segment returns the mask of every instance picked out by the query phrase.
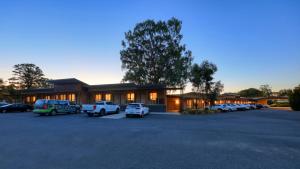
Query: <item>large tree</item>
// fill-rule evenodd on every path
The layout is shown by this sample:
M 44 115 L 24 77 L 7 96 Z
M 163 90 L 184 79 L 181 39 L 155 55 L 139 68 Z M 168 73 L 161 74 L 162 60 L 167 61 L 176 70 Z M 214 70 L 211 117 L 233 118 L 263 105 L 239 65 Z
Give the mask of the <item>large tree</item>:
M 261 92 L 262 90 L 263 96 L 268 97 L 270 97 L 272 94 L 272 87 L 271 89 L 270 85 L 266 84 L 265 85 L 261 85 L 260 88 Z
M 216 73 L 217 69 L 217 66 L 209 61 L 205 60 L 200 65 L 198 64 L 194 64 L 191 69 L 190 78 L 190 82 L 192 83 L 193 89 L 196 92 L 205 97 L 205 103 L 211 102 L 213 105 L 213 102 L 222 91 L 224 86 L 223 85 L 220 81 L 216 82 L 213 81 L 214 77 L 212 76 Z
M 291 89 L 281 89 L 278 93 L 279 96 L 290 96 L 288 95 L 292 94 L 293 90 Z
M 122 64 L 122 68 L 126 71 L 123 80 L 139 84 L 163 84 L 174 87 L 177 86 L 184 86 L 188 78 L 188 74 L 191 63 L 192 57 L 191 51 L 187 50 L 185 45 L 181 43 L 183 36 L 181 33 L 182 22 L 175 18 L 173 18 L 167 21 L 160 21 L 156 22 L 153 20 L 147 20 L 136 25 L 134 29 L 125 33 L 125 40 L 122 41 L 123 48 L 120 52 Z
M 243 97 L 259 97 L 263 96 L 263 92 L 261 90 L 254 88 L 248 88 L 250 89 L 245 89 L 238 92 L 239 95 Z
M 47 80 L 44 76 L 43 72 L 39 67 L 34 64 L 26 63 L 22 63 L 24 64 L 18 64 L 13 66 L 13 77 L 9 79 L 9 83 L 19 89 L 24 89 L 35 88 L 46 87 L 47 85 Z
M 296 111 L 300 111 L 300 85 L 298 85 L 298 86 L 294 88 L 294 90 L 290 93 L 289 98 L 289 102 L 291 106 L 292 109 Z

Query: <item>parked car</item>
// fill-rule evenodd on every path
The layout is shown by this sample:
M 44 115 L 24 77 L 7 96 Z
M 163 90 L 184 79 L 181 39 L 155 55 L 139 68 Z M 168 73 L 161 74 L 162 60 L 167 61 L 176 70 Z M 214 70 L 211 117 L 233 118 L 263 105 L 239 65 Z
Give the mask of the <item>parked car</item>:
M 81 106 L 70 103 L 68 100 L 52 100 L 42 99 L 38 99 L 35 103 L 33 112 L 38 114 L 41 115 L 51 115 L 62 114 L 79 113 L 80 111 L 80 107 Z
M 9 104 L 5 102 L 0 102 L 0 107 L 7 105 Z
M 250 104 L 250 108 L 252 109 L 256 109 L 256 104 Z
M 246 106 L 243 104 L 236 104 L 237 106 L 237 110 L 242 111 L 247 110 Z
M 256 109 L 260 109 L 265 107 L 261 104 L 256 104 Z
M 269 108 L 269 106 L 267 105 L 263 105 L 263 108 Z
M 108 114 L 115 113 L 119 113 L 120 109 L 120 106 L 109 101 L 100 101 L 102 102 L 97 102 L 94 104 L 83 104 L 81 110 L 83 112 L 88 114 L 88 116 L 102 115 L 102 116 Z
M 229 111 L 237 111 L 237 106 L 234 104 L 226 104 L 226 105 L 229 109 Z
M 224 104 L 215 104 L 217 105 L 210 106 L 209 109 L 211 110 L 215 110 L 223 112 L 226 112 L 230 110 L 229 107 Z
M 246 108 L 246 110 L 250 110 L 251 108 L 250 104 L 244 104 Z
M 141 117 L 144 117 L 144 115 L 149 114 L 149 108 L 144 105 L 143 103 L 131 103 L 129 104 L 128 104 L 125 110 L 126 116 L 127 117 L 137 115 Z
M 32 111 L 33 107 L 31 106 L 30 105 L 17 103 L 18 104 L 10 104 L 4 105 L 0 107 L 0 112 L 4 113 L 9 112 L 21 112 Z

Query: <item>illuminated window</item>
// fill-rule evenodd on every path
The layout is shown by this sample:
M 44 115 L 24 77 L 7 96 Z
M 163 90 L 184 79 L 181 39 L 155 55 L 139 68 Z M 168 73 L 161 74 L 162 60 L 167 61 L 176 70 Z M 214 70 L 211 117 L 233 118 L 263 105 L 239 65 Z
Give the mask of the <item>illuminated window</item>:
M 35 102 L 36 100 L 36 96 L 32 96 L 32 102 Z
M 59 101 L 60 100 L 66 100 L 66 95 L 65 94 L 61 94 L 60 97 Z
M 179 105 L 180 102 L 179 99 L 176 99 L 175 102 L 176 105 Z
M 111 94 L 106 94 L 105 97 L 106 102 L 107 101 L 111 101 Z
M 135 94 L 133 93 L 128 93 L 127 96 L 127 100 L 130 101 L 134 101 L 135 97 Z
M 50 100 L 52 98 L 49 96 L 45 96 L 45 99 Z
M 73 102 L 75 102 L 76 99 L 75 94 L 69 94 L 68 97 L 69 100 Z
M 192 100 L 190 99 L 188 100 L 187 101 L 187 108 L 192 108 Z
M 30 96 L 27 96 L 26 98 L 26 102 L 30 103 Z
M 152 92 L 148 95 L 150 96 L 150 100 L 155 101 L 157 100 L 157 92 Z
M 102 95 L 100 94 L 96 94 L 95 97 L 95 101 L 101 101 L 102 99 Z

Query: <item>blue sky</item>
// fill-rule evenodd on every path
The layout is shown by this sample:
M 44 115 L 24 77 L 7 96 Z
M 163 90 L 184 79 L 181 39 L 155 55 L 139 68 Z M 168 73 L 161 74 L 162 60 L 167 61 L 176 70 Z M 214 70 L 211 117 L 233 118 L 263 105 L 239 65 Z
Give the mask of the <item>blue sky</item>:
M 183 42 L 193 53 L 195 63 L 199 63 L 203 60 L 207 59 L 217 64 L 219 69 L 214 79 L 223 81 L 225 88 L 225 92 L 235 92 L 245 88 L 258 87 L 262 84 L 270 84 L 275 91 L 284 88 L 292 88 L 300 83 L 300 1 L 277 0 L 267 1 L 260 0 L 238 1 L 217 1 L 167 0 L 163 1 L 155 0 L 144 1 L 138 0 L 83 1 L 71 0 L 11 1 L 0 1 L 0 78 L 6 80 L 11 76 L 12 66 L 18 63 L 34 63 L 41 67 L 47 77 L 53 79 L 75 77 L 90 84 L 113 83 L 119 83 L 124 73 L 121 69 L 120 55 L 121 45 L 125 32 L 133 28 L 136 23 L 147 19 L 164 20 L 175 17 L 183 21 L 182 32 L 184 36 Z

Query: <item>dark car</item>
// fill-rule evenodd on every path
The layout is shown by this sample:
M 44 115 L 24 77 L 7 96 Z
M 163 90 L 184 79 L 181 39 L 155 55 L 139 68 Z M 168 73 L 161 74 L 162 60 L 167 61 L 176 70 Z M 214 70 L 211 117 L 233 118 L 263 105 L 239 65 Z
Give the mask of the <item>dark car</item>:
M 260 104 L 256 104 L 256 109 L 260 109 L 265 107 L 264 106 Z
M 9 105 L 5 105 L 1 107 L 0 108 L 0 112 L 4 113 L 7 112 L 21 112 L 32 111 L 33 109 L 34 108 L 30 105 L 24 104 L 7 104 Z
M 0 108 L 1 107 L 9 104 L 1 102 L 0 104 Z

